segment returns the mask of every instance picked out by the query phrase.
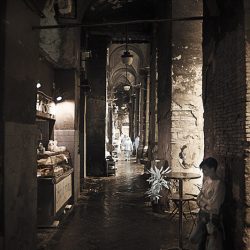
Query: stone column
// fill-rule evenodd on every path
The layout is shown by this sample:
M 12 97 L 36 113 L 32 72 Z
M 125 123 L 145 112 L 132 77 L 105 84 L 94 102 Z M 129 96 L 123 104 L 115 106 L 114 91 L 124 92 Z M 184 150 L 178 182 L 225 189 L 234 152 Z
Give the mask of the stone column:
M 170 147 L 171 123 L 171 100 L 172 96 L 171 77 L 171 23 L 169 22 L 167 23 L 162 23 L 158 25 L 157 32 L 158 61 L 158 89 L 157 87 L 158 105 L 157 109 L 158 111 L 158 158 L 170 161 L 170 156 L 171 152 Z M 171 18 L 171 1 L 159 1 L 158 12 L 159 16 L 163 18 Z
M 133 141 L 134 137 L 134 112 L 135 110 L 133 94 L 133 90 L 131 90 L 129 105 L 129 135 L 132 141 Z
M 98 176 L 102 176 L 104 173 L 105 147 L 105 135 L 106 101 L 106 66 L 107 46 L 107 42 L 106 38 L 97 36 L 90 36 L 89 43 L 89 47 L 92 52 L 92 58 L 93 59 L 89 60 L 87 70 L 88 78 L 91 84 L 91 92 L 88 97 L 87 102 L 87 154 L 86 152 L 87 160 L 87 175 Z
M 113 116 L 112 103 L 110 103 L 112 102 L 108 103 L 108 115 L 107 119 L 108 117 L 107 127 L 108 129 L 107 130 L 108 134 L 107 134 L 109 142 L 108 141 L 109 148 L 108 146 L 108 151 L 109 151 L 111 155 L 112 153 L 112 138 L 113 130 L 112 132 L 113 128 Z
M 140 105 L 139 107 L 140 103 L 140 90 L 138 89 L 135 90 L 135 96 L 136 94 L 135 99 L 135 136 L 139 135 L 140 131 L 139 130 L 139 124 L 140 120 L 139 113 L 140 115 L 139 111 Z
M 0 70 L 0 82 L 3 84 L 0 84 L 0 137 L 0 204 L 2 204 L 2 206 L 0 206 L 0 221 L 3 223 L 0 223 L 0 249 L 3 249 L 3 239 L 2 239 L 4 232 L 4 179 L 4 161 L 3 163 L 4 155 L 4 133 L 5 135 L 4 126 L 4 109 L 3 105 L 4 101 L 4 80 L 5 76 L 4 69 L 4 65 L 5 57 L 4 59 L 5 43 L 5 26 L 3 23 L 5 19 L 5 12 L 6 0 L 4 0 L 0 2 L 0 14 L 2 18 L 1 17 L 0 23 L 1 27 L 0 32 L 0 54 L 2 55 L 0 58 Z
M 246 0 L 244 0 L 245 12 L 245 34 L 246 42 L 245 40 L 246 48 L 246 74 L 247 96 L 247 100 L 246 108 L 247 112 L 246 117 L 246 135 L 247 133 L 246 139 L 249 144 L 250 140 L 250 129 L 249 131 L 250 123 L 250 70 L 250 2 Z M 244 222 L 245 225 L 249 225 L 250 223 L 250 199 L 247 197 L 250 197 L 250 153 L 248 145 L 245 150 L 245 154 L 246 158 L 245 161 L 245 191 L 244 190 L 245 196 L 244 200 L 245 202 L 244 207 L 246 207 Z M 250 246 L 250 230 L 249 226 L 245 226 L 244 230 L 243 240 L 246 244 L 246 246 Z
M 1 116 L 0 121 L 0 174 L 1 178 L 0 187 L 1 206 L 0 213 L 0 249 L 19 249 L 36 249 L 37 213 L 37 154 L 36 150 L 38 137 L 38 130 L 35 124 L 36 112 L 36 87 L 39 65 L 39 32 L 31 32 L 31 25 L 39 25 L 39 16 L 29 10 L 23 2 L 19 1 L 1 1 L 0 6 L 1 19 L 0 40 L 1 63 L 0 70 L 0 112 Z
M 146 102 L 146 87 L 147 82 L 146 77 L 145 70 L 141 69 L 140 76 L 141 74 L 142 81 L 142 85 L 140 89 L 140 100 L 139 115 L 139 119 L 140 139 L 138 150 L 138 158 L 141 158 L 143 153 L 143 151 L 145 144 L 145 120 Z
M 152 161 L 153 157 L 152 151 L 155 145 L 155 112 L 156 98 L 155 93 L 156 95 L 155 87 L 156 89 L 156 46 L 155 33 L 156 29 L 154 29 L 152 39 L 151 46 L 150 65 L 150 77 L 149 96 L 150 101 L 149 104 L 149 131 L 148 150 L 148 158 Z
M 145 145 L 148 149 L 149 141 L 149 113 L 150 97 L 150 73 L 147 68 L 147 72 L 146 87 L 146 102 L 145 119 Z
M 171 164 L 176 171 L 181 171 L 185 170 L 195 172 L 203 157 L 204 146 L 203 137 L 203 114 L 202 91 L 202 21 L 190 22 L 181 22 L 173 22 L 172 29 L 172 102 L 171 106 L 172 112 L 171 123 L 172 121 L 171 136 Z M 192 0 L 188 0 L 184 5 L 182 1 L 178 0 L 172 3 L 173 17 L 181 16 L 185 14 L 190 16 L 201 15 L 203 10 L 201 2 L 194 3 Z
M 136 96 L 135 91 L 133 88 L 133 92 L 131 96 L 132 100 L 133 110 L 133 129 L 132 134 L 133 132 L 131 139 L 133 142 L 136 136 Z

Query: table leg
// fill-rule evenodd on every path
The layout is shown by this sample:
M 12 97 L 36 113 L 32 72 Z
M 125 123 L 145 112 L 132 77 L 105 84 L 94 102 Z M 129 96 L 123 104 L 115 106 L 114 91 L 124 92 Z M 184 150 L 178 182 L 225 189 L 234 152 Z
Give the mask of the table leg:
M 182 205 L 183 191 L 183 183 L 182 179 L 179 179 L 179 200 L 180 198 L 179 203 L 179 248 L 182 249 L 183 247 L 183 243 L 182 241 L 183 237 L 182 233 L 183 227 L 182 229 L 183 225 L 183 209 Z
M 183 179 L 179 179 L 179 202 L 178 206 L 179 212 L 179 242 L 178 247 L 172 248 L 167 249 L 169 250 L 189 250 L 185 248 L 183 248 L 183 200 L 182 202 L 183 196 Z

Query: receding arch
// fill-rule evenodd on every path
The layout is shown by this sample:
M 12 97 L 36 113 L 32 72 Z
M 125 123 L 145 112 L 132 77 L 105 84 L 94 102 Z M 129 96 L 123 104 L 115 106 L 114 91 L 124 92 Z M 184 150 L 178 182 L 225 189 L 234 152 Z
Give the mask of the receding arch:
M 144 67 L 144 65 L 145 59 L 141 49 L 138 46 L 134 45 L 128 44 L 128 50 L 132 51 L 132 52 L 138 56 L 140 64 L 139 67 L 140 68 Z M 125 44 L 121 44 L 121 45 L 117 47 L 111 52 L 109 57 L 109 61 L 111 61 L 111 58 L 117 54 L 121 51 L 124 51 L 125 49 Z

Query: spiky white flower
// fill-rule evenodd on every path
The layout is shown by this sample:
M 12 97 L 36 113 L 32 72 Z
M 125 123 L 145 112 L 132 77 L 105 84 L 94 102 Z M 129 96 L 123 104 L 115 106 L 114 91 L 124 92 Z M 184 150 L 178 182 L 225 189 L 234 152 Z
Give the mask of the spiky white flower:
M 153 201 L 159 202 L 158 201 L 160 197 L 161 197 L 160 192 L 164 187 L 168 189 L 170 189 L 170 182 L 164 179 L 164 175 L 170 172 L 171 170 L 169 167 L 166 169 L 164 171 L 162 166 L 159 170 L 156 166 L 154 166 L 150 168 L 151 169 L 147 172 L 152 175 L 146 180 L 151 184 L 151 186 L 145 194 Z

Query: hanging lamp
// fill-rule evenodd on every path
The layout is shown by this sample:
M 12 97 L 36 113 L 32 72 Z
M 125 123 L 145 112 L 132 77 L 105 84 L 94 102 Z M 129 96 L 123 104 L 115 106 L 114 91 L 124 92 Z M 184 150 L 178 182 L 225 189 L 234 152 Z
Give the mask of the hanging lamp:
M 133 55 L 129 52 L 128 47 L 128 38 L 127 23 L 125 26 L 125 38 L 126 36 L 125 50 L 123 54 L 122 53 L 121 57 L 123 64 L 127 65 L 131 65 L 133 61 Z M 128 14 L 127 12 L 127 16 L 128 18 Z
M 126 48 L 126 52 L 125 50 L 121 57 L 122 59 L 123 64 L 127 65 L 131 65 L 133 61 L 133 55 L 131 54 L 130 53 Z
M 128 41 L 127 28 L 127 24 L 126 26 L 126 37 L 125 50 L 124 52 L 121 56 L 121 57 L 123 64 L 128 65 L 128 66 L 132 64 L 133 62 L 133 56 L 128 50 Z

